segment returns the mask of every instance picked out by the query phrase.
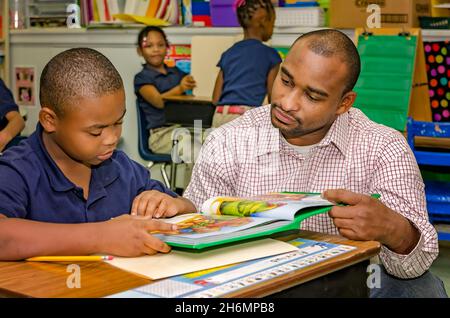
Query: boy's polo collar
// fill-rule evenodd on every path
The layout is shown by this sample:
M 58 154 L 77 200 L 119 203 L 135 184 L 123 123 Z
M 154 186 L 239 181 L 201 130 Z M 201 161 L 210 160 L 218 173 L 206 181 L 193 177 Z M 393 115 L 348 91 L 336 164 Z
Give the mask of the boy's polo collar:
M 49 154 L 43 142 L 42 136 L 43 130 L 42 126 L 38 122 L 35 133 L 30 136 L 30 145 L 36 153 L 43 164 L 47 167 L 45 170 L 52 188 L 56 191 L 61 192 L 65 192 L 76 188 L 77 186 L 67 178 L 56 164 Z M 112 158 L 111 158 L 92 169 L 91 183 L 95 182 L 103 187 L 107 186 L 116 180 L 120 175 L 119 168 L 120 168 L 116 161 Z

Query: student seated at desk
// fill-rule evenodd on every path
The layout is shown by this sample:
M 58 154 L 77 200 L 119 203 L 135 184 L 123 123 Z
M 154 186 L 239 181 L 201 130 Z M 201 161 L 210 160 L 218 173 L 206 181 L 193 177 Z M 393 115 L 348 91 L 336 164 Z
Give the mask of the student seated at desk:
M 244 39 L 234 45 L 223 54 L 217 65 L 220 69 L 215 85 L 213 95 L 213 102 L 217 105 L 213 120 L 212 127 L 218 127 L 238 117 L 247 110 L 261 105 L 268 94 L 269 103 L 271 98 L 270 93 L 275 78 L 278 72 L 281 59 L 276 50 L 261 43 L 269 40 L 273 33 L 275 18 L 275 11 L 270 0 L 238 0 L 236 9 L 238 20 L 244 31 Z
M 138 46 L 137 51 L 139 55 L 145 59 L 142 71 L 135 75 L 134 82 L 135 93 L 137 97 L 137 103 L 143 110 L 146 117 L 147 127 L 150 131 L 150 135 L 148 143 L 151 151 L 155 153 L 170 154 L 172 147 L 172 132 L 181 125 L 166 125 L 166 121 L 164 111 L 164 102 L 163 97 L 178 95 L 183 95 L 186 91 L 194 88 L 196 84 L 192 76 L 188 75 L 176 67 L 169 67 L 163 62 L 169 48 L 169 43 L 165 33 L 161 28 L 153 26 L 148 26 L 141 30 L 138 36 Z
M 39 255 L 77 255 L 101 253 L 123 256 L 135 256 L 170 251 L 168 246 L 148 233 L 149 231 L 172 229 L 171 225 L 154 220 L 150 216 L 170 215 L 197 210 L 189 200 L 179 197 L 156 180 L 151 180 L 147 169 L 128 158 L 126 154 L 115 149 L 120 137 L 125 113 L 125 94 L 121 77 L 109 60 L 97 51 L 85 48 L 66 50 L 52 58 L 42 72 L 40 83 L 40 96 L 41 108 L 36 131 L 25 141 L 7 151 L 0 159 L 0 260 L 18 260 Z
M 6 86 L 4 82 L 0 78 L 0 153 L 4 150 L 7 145 L 24 129 L 25 123 L 22 117 L 19 112 L 19 109 L 17 105 L 14 101 L 13 96 L 11 92 Z

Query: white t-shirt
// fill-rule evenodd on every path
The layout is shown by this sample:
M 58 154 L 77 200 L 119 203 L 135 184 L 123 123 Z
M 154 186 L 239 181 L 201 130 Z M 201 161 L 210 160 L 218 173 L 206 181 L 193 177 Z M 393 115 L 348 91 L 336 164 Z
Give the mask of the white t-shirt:
M 310 149 L 316 146 L 317 144 L 310 145 L 304 146 L 298 146 L 291 144 L 286 140 L 284 136 L 281 135 L 283 142 L 285 142 L 290 147 L 295 150 L 300 154 L 304 156 L 308 156 L 307 155 Z

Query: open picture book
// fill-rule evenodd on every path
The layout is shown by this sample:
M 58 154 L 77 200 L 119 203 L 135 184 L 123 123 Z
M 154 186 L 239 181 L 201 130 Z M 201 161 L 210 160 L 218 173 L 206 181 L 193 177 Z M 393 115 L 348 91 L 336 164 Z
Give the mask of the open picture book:
M 215 197 L 204 202 L 200 213 L 185 214 L 162 220 L 168 223 L 177 224 L 179 230 L 172 232 L 152 232 L 152 234 L 174 247 L 193 249 L 201 249 L 243 240 L 269 236 L 279 233 L 285 233 L 298 230 L 302 221 L 307 218 L 318 214 L 328 212 L 334 204 L 322 198 L 320 194 L 306 193 L 272 193 L 261 196 L 248 198 L 224 197 Z

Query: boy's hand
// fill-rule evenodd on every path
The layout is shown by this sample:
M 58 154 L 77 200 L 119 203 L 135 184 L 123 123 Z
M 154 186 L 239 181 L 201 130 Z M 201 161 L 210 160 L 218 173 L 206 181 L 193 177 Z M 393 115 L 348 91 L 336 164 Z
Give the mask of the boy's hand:
M 128 215 L 124 215 L 101 223 L 101 227 L 99 232 L 100 242 L 99 250 L 103 253 L 126 257 L 133 257 L 147 254 L 152 255 L 158 252 L 167 253 L 170 251 L 170 246 L 148 233 L 152 231 L 171 231 L 176 230 L 176 226 L 156 220 L 152 220 L 148 218 L 139 218 Z
M 183 91 L 190 90 L 196 87 L 196 83 L 194 79 L 191 75 L 187 75 L 181 80 L 180 85 L 180 86 Z
M 135 198 L 132 205 L 131 215 L 136 215 L 156 218 L 167 217 L 171 217 L 181 213 L 192 212 L 196 212 L 195 206 L 188 200 L 181 197 L 175 198 L 172 197 L 167 194 L 153 190 L 148 191 L 144 191 Z

